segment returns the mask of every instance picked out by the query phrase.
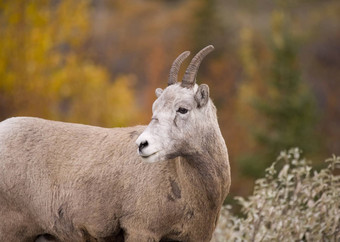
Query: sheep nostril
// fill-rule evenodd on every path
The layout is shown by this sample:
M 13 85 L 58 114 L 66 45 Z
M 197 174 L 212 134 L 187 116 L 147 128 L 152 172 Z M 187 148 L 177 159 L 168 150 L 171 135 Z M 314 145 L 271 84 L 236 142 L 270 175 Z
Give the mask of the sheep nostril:
M 148 142 L 149 141 L 143 141 L 145 142 L 141 142 L 139 146 L 139 150 L 141 153 L 143 149 L 149 145 Z

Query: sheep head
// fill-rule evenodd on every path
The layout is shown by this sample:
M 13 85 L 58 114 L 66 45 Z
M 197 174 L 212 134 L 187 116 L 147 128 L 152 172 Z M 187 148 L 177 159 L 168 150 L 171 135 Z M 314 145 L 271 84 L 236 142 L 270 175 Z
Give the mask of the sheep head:
M 197 85 L 195 80 L 199 66 L 204 57 L 215 48 L 211 45 L 203 49 L 193 58 L 184 75 L 182 82 L 177 82 L 177 77 L 180 66 L 183 61 L 190 53 L 187 51 L 178 56 L 171 68 L 168 83 L 168 87 L 163 90 L 159 88 L 155 89 L 157 98 L 153 104 L 152 110 L 153 114 L 152 119 L 148 126 L 136 141 L 138 148 L 138 154 L 142 157 L 145 162 L 156 162 L 171 159 L 180 156 L 187 156 L 198 152 L 202 147 L 206 141 L 205 136 L 214 128 L 218 127 L 215 108 L 209 97 L 209 87 L 205 84 Z

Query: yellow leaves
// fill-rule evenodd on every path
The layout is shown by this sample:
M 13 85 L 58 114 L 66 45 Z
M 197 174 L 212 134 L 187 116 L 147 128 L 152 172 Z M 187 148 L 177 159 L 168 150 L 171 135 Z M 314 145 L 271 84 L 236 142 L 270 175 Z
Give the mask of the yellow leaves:
M 56 18 L 52 20 L 52 26 L 58 30 L 56 34 L 57 34 L 58 41 L 64 42 L 66 41 L 73 46 L 76 46 L 82 43 L 86 37 L 88 33 L 89 23 L 88 19 L 89 19 L 89 0 L 76 1 L 72 1 L 61 1 L 55 13 Z
M 6 103 L 0 105 L 6 109 L 0 111 L 1 118 L 5 112 L 9 116 L 27 115 L 67 121 L 78 122 L 111 127 L 116 125 L 125 126 L 133 121 L 137 116 L 133 87 L 136 78 L 130 75 L 120 76 L 113 81 L 105 69 L 83 58 L 78 50 L 87 38 L 89 23 L 89 1 L 79 1 L 73 0 L 63 1 L 53 4 L 46 0 L 26 1 L 13 0 L 0 4 L 6 14 L 0 15 L 0 20 L 3 26 L 0 30 L 1 35 L 0 42 L 0 95 Z
M 20 15 L 23 13 L 20 11 L 18 11 L 18 2 L 17 4 L 13 4 L 14 1 L 3 1 L 1 0 L 0 3 L 0 7 L 1 13 L 0 17 L 2 21 L 2 23 L 5 19 L 9 25 L 13 25 L 17 24 L 20 20 Z
M 54 111 L 55 118 L 67 121 L 88 123 L 110 127 L 115 126 L 124 126 L 132 121 L 136 116 L 135 102 L 132 85 L 136 82 L 134 77 L 129 75 L 119 77 L 113 82 L 110 81 L 108 73 L 104 69 L 89 62 L 83 62 L 75 56 L 69 56 L 66 60 L 65 67 L 54 73 L 49 90 L 49 95 L 61 101 L 54 103 Z M 64 106 L 67 102 L 67 107 Z
M 31 23 L 33 27 L 34 26 L 37 27 L 41 27 L 45 26 L 48 22 L 49 18 L 47 9 L 43 7 L 41 7 L 42 5 L 46 7 L 46 1 L 29 1 L 22 7 L 25 7 L 25 16 L 27 19 L 27 23 Z
M 109 122 L 118 126 L 122 126 L 127 123 L 131 123 L 131 120 L 135 120 L 139 115 L 138 111 L 135 105 L 135 101 L 133 89 L 133 86 L 136 81 L 135 76 L 131 75 L 126 75 L 124 76 L 120 76 L 112 83 L 110 87 L 107 91 L 107 99 L 106 103 L 108 104 L 109 115 Z

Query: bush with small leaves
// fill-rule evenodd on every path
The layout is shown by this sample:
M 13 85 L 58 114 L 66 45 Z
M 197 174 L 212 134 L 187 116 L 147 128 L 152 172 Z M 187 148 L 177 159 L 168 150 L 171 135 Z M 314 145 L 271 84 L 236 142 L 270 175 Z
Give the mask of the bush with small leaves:
M 240 204 L 245 217 L 241 219 L 230 212 L 231 206 L 226 206 L 222 208 L 220 219 L 214 235 L 214 240 L 219 242 L 226 241 L 340 241 L 340 175 L 336 175 L 336 169 L 340 169 L 340 157 L 333 156 L 332 158 L 326 160 L 329 166 L 319 171 L 315 171 L 304 158 L 301 157 L 301 151 L 296 148 L 286 151 L 282 151 L 278 158 L 266 171 L 265 177 L 256 181 L 254 191 L 252 195 L 245 199 L 240 197 L 235 198 Z

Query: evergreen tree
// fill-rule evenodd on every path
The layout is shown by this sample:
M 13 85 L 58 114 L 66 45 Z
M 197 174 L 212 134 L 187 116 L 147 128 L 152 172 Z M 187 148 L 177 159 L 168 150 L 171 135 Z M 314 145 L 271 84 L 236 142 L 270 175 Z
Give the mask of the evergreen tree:
M 314 97 L 306 84 L 302 80 L 298 62 L 298 42 L 294 37 L 291 31 L 287 13 L 282 11 L 274 11 L 272 17 L 272 32 L 269 42 L 271 56 L 270 62 L 267 66 L 267 71 L 263 79 L 264 92 L 260 95 L 255 96 L 252 101 L 253 108 L 260 122 L 253 124 L 252 129 L 253 138 L 256 144 L 256 152 L 241 159 L 241 165 L 246 174 L 257 177 L 262 174 L 264 170 L 275 158 L 281 150 L 288 149 L 294 147 L 299 147 L 308 154 L 315 152 L 317 142 L 314 129 L 316 122 L 316 107 Z
M 273 17 L 273 30 L 271 44 L 271 48 L 273 55 L 272 61 L 269 67 L 269 74 L 266 80 L 268 91 L 267 95 L 263 97 L 259 97 L 255 102 L 255 108 L 264 119 L 265 126 L 255 135 L 258 143 L 265 147 L 271 162 L 277 155 L 280 150 L 298 146 L 308 153 L 312 152 L 315 147 L 315 137 L 313 137 L 316 117 L 316 109 L 314 99 L 307 85 L 303 82 L 299 68 L 297 56 L 297 50 L 298 44 L 290 31 L 288 23 L 288 17 L 282 12 L 274 12 Z

